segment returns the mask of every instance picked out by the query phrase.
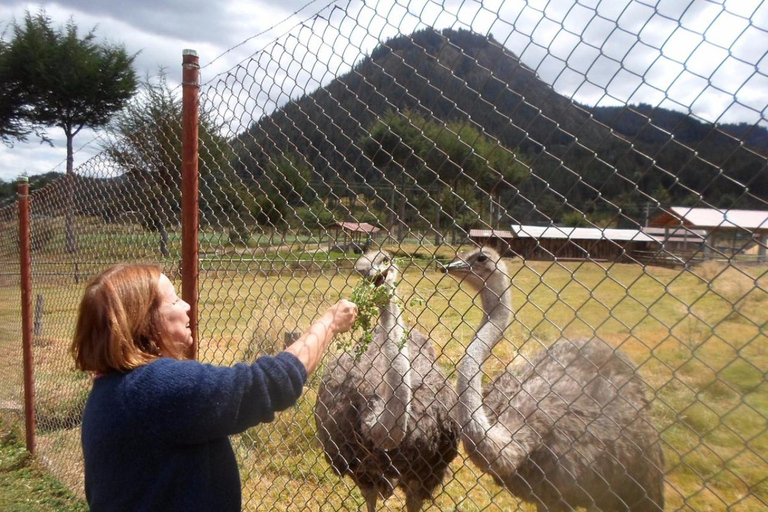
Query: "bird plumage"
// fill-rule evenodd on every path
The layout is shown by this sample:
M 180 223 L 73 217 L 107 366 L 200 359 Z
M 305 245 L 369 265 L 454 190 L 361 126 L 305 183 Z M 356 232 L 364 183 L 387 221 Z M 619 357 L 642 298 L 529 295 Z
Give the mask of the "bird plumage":
M 405 491 L 407 511 L 417 512 L 441 483 L 449 465 L 458 452 L 459 428 L 450 413 L 456 399 L 443 374 L 436 364 L 435 352 L 428 338 L 414 329 L 405 329 L 397 295 L 381 310 L 382 316 L 374 330 L 373 340 L 358 362 L 349 351 L 330 362 L 320 386 L 315 411 L 318 436 L 328 462 L 339 475 L 349 475 L 360 489 L 366 500 L 369 512 L 374 512 L 378 497 L 386 499 L 398 486 Z M 395 286 L 397 271 L 390 255 L 382 251 L 373 251 L 361 256 L 355 268 L 374 283 Z M 404 384 L 408 389 L 400 395 L 409 399 L 404 405 L 396 396 Z M 393 372 L 393 363 L 407 361 L 407 365 Z M 393 409 L 402 410 L 394 415 Z M 405 335 L 408 342 L 401 343 Z M 395 357 L 395 346 L 399 351 Z
M 482 364 L 489 356 L 494 345 L 500 341 L 511 319 L 511 285 L 504 263 L 495 251 L 483 247 L 447 266 L 446 271 L 479 290 L 485 315 L 459 366 L 457 390 L 459 401 L 457 409 L 464 447 L 473 463 L 522 500 L 537 504 L 538 510 L 565 511 L 581 505 L 589 510 L 647 512 L 663 510 L 663 456 L 657 431 L 648 417 L 649 403 L 645 394 L 645 385 L 638 375 L 635 367 L 625 355 L 598 338 L 574 341 L 561 339 L 529 360 L 520 358 L 482 391 Z

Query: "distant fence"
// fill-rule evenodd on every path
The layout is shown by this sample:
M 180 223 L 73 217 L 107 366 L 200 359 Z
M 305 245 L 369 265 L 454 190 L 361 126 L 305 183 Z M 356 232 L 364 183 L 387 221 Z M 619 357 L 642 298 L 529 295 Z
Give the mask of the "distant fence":
M 756 511 L 768 509 L 768 274 L 768 141 L 764 99 L 737 92 L 766 81 L 764 48 L 749 54 L 745 37 L 766 34 L 765 4 L 737 7 L 694 2 L 680 12 L 629 1 L 622 12 L 580 1 L 565 11 L 535 2 L 450 6 L 405 2 L 379 14 L 371 5 L 326 6 L 230 69 L 196 84 L 195 60 L 185 54 L 185 100 L 161 117 L 105 143 L 105 149 L 65 178 L 29 193 L 29 244 L 23 238 L 24 185 L 18 202 L 0 206 L 0 408 L 24 416 L 28 443 L 62 482 L 83 493 L 79 424 L 92 378 L 75 371 L 68 349 L 84 283 L 116 262 L 157 262 L 198 310 L 193 323 L 200 361 L 228 365 L 279 351 L 338 297 L 349 297 L 361 278 L 352 270 L 361 246 L 387 249 L 399 266 L 403 336 L 428 336 L 425 344 L 382 338 L 380 351 L 407 351 L 411 371 L 367 371 L 376 355 L 344 359 L 343 339 L 309 381 L 297 406 L 232 439 L 240 465 L 244 510 L 361 510 L 373 494 L 334 470 L 367 471 L 399 486 L 386 509 L 403 509 L 424 486 L 438 510 L 566 510 L 590 503 L 601 510 L 619 510 L 651 499 L 674 511 Z M 503 258 L 510 294 L 491 292 L 512 315 L 504 337 L 481 362 L 474 343 L 483 305 L 470 286 L 440 271 L 457 254 L 489 242 L 512 251 Z M 377 404 L 398 404 L 396 399 L 369 395 L 363 403 L 330 393 L 336 368 L 357 381 L 352 388 L 381 394 L 409 392 L 405 437 L 374 440 L 365 425 Z M 723 112 L 741 112 L 742 124 L 708 124 L 695 113 L 710 93 L 731 98 Z M 381 235 L 352 243 L 332 227 L 342 222 L 375 224 Z M 663 96 L 662 109 L 643 104 L 616 106 L 627 87 Z M 516 246 L 512 226 L 550 228 L 555 238 L 530 237 Z M 722 219 L 703 226 L 679 213 L 682 206 Z M 447 444 L 437 457 L 423 436 L 441 431 Z M 24 249 L 29 250 L 31 288 L 24 286 Z M 676 70 L 677 78 L 661 80 L 656 65 Z M 591 108 L 577 93 L 599 90 L 599 94 Z M 678 57 L 671 48 L 689 45 L 690 56 Z M 35 373 L 24 372 L 23 345 Z M 599 359 L 603 345 L 619 359 Z M 67 245 L 67 226 L 75 234 L 76 248 Z M 634 248 L 644 232 L 656 240 Z M 636 52 L 643 52 L 646 68 L 637 68 Z M 482 282 L 491 289 L 499 272 Z M 610 230 L 635 230 L 635 238 Z M 471 394 L 481 384 L 489 394 Z M 724 85 L 723 69 L 734 69 Z

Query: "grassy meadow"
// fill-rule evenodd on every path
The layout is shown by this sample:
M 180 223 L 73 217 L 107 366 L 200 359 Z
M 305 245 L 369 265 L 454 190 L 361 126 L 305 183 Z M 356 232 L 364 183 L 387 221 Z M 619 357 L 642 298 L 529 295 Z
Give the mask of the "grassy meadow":
M 86 512 L 88 508 L 85 502 L 74 494 L 51 475 L 24 447 L 24 437 L 17 422 L 9 415 L 0 413 L 0 511 L 9 512 Z
M 734 268 L 711 262 L 686 271 L 624 264 L 526 262 L 506 260 L 514 288 L 515 319 L 484 369 L 491 378 L 516 358 L 542 351 L 559 337 L 599 336 L 629 354 L 652 393 L 652 418 L 661 432 L 666 460 L 666 510 L 756 512 L 768 508 L 768 273 L 766 267 Z M 200 359 L 219 364 L 230 364 L 281 350 L 285 333 L 304 330 L 316 316 L 340 297 L 348 297 L 359 278 L 348 270 L 352 261 L 342 260 L 341 270 L 329 266 L 337 260 L 323 253 L 311 258 L 319 263 L 309 273 L 282 252 L 269 263 L 213 259 L 202 268 L 200 284 Z M 313 410 L 318 382 L 324 372 L 322 367 L 311 378 L 297 407 L 278 415 L 274 424 L 259 426 L 232 440 L 241 463 L 244 510 L 361 510 L 365 502 L 350 480 L 341 480 L 329 469 L 315 436 Z M 39 447 L 41 457 L 60 479 L 81 493 L 78 417 L 90 384 L 89 378 L 75 372 L 67 351 L 82 285 L 62 276 L 52 279 L 37 278 L 34 293 L 45 296 L 44 328 L 35 345 Z M 403 277 L 399 289 L 409 325 L 431 335 L 440 364 L 454 383 L 454 370 L 482 315 L 471 294 L 430 263 L 431 257 L 450 258 L 449 248 L 407 259 L 408 247 L 401 247 Z M 463 511 L 515 510 L 519 502 L 460 457 L 452 463 L 450 473 L 430 510 Z M 19 400 L 21 381 L 21 364 L 18 283 L 0 286 L 0 399 Z M 404 501 L 398 493 L 387 502 L 387 509 L 403 509 Z

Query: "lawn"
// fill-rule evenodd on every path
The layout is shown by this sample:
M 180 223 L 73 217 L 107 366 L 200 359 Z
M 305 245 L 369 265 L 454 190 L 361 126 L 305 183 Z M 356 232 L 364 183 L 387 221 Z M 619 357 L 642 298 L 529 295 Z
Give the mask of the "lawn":
M 51 475 L 24 447 L 23 436 L 19 431 L 18 422 L 11 420 L 8 415 L 0 414 L 0 510 L 8 512 L 85 512 L 88 508 L 84 501 L 75 495 Z
M 734 268 L 710 263 L 687 271 L 623 264 L 523 262 L 507 261 L 513 281 L 515 320 L 483 370 L 493 377 L 518 356 L 530 356 L 561 337 L 599 336 L 629 354 L 652 393 L 652 417 L 662 436 L 666 461 L 666 510 L 756 512 L 768 508 L 768 381 L 768 274 L 765 267 Z M 302 331 L 324 309 L 341 297 L 347 297 L 359 278 L 350 273 L 351 260 L 328 256 L 312 258 L 323 262 L 309 268 L 286 253 L 262 254 L 257 261 L 221 260 L 202 269 L 200 285 L 200 359 L 226 365 L 281 350 L 285 332 Z M 233 440 L 241 462 L 245 510 L 360 510 L 365 502 L 349 480 L 339 480 L 324 460 L 314 434 L 312 411 L 322 367 L 310 380 L 298 406 L 279 415 L 274 424 L 256 427 Z M 36 280 L 35 293 L 45 296 L 44 328 L 35 348 L 40 453 L 61 480 L 75 489 L 82 489 L 77 422 L 90 379 L 74 371 L 67 353 L 77 302 L 83 286 L 67 276 Z M 448 248 L 400 247 L 404 273 L 399 289 L 409 325 L 431 335 L 439 363 L 455 383 L 455 368 L 482 315 L 470 296 L 429 262 L 433 256 L 448 258 Z M 431 510 L 513 510 L 518 502 L 461 457 L 453 462 L 450 473 Z M 20 395 L 18 292 L 3 283 L 0 292 L 0 373 L 3 377 L 0 398 Z M 387 505 L 402 509 L 402 497 L 398 493 Z M 93 269 L 107 262 L 90 261 Z

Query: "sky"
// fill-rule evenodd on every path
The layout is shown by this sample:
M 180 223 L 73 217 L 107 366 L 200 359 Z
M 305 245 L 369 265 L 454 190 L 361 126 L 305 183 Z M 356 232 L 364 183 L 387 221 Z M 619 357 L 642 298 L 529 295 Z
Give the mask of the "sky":
M 136 54 L 134 66 L 139 77 L 154 76 L 163 68 L 172 87 L 180 82 L 182 50 L 195 49 L 200 57 L 202 101 L 213 108 L 230 135 L 296 97 L 309 93 L 345 73 L 386 39 L 428 26 L 462 28 L 495 37 L 559 92 L 583 104 L 618 105 L 643 102 L 685 112 L 714 123 L 739 122 L 768 126 L 768 0 L 462 0 L 382 0 L 377 2 L 353 0 L 284 0 L 280 1 L 232 0 L 143 0 L 120 1 L 66 0 L 38 3 L 4 0 L 0 6 L 0 25 L 7 40 L 9 23 L 22 20 L 26 10 L 35 13 L 41 9 L 59 26 L 72 18 L 83 34 L 95 27 L 97 39 L 124 45 L 129 54 Z M 60 129 L 48 128 L 53 148 L 33 141 L 0 148 L 0 180 L 11 181 L 22 175 L 65 170 L 65 141 Z M 85 129 L 75 137 L 75 167 L 100 153 L 100 133 Z

